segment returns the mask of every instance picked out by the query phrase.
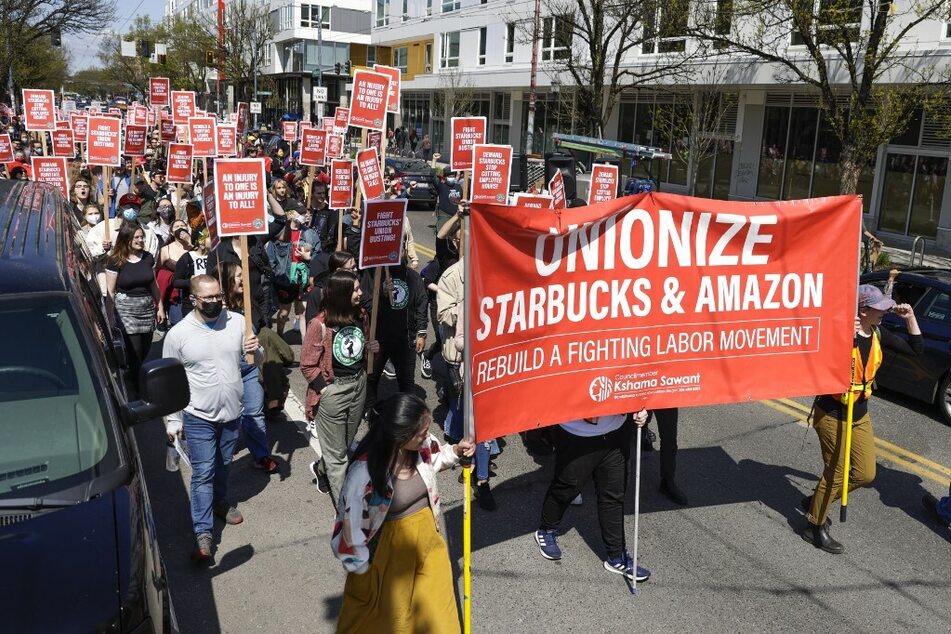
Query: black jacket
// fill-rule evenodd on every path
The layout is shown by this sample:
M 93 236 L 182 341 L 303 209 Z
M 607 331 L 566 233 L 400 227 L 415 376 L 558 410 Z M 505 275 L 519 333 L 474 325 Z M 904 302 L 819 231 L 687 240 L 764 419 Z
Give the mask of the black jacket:
M 424 281 L 417 272 L 402 265 L 388 267 L 394 284 L 394 297 L 387 297 L 384 288 L 385 272 L 381 271 L 381 289 L 378 305 L 376 340 L 392 342 L 404 342 L 411 346 L 414 345 L 416 337 L 427 333 L 428 316 L 428 296 Z M 363 272 L 361 287 L 364 291 L 363 298 L 364 308 L 369 311 L 372 305 L 373 269 L 369 269 Z

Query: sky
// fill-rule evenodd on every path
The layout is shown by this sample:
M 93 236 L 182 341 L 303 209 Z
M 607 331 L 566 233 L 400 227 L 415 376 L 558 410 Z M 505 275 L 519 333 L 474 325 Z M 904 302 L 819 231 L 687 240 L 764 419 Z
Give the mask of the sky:
M 87 68 L 99 66 L 98 53 L 101 36 L 112 31 L 126 32 L 135 17 L 139 15 L 147 15 L 155 21 L 160 20 L 164 14 L 165 0 L 117 0 L 115 18 L 112 22 L 103 25 L 103 29 L 99 32 L 94 34 L 64 34 L 63 43 L 70 51 L 70 71 L 73 72 Z

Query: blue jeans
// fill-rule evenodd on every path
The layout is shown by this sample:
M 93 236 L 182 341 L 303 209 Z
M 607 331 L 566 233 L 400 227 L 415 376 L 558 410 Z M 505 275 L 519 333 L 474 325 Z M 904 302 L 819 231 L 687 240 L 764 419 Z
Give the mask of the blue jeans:
M 227 499 L 228 477 L 229 468 L 239 432 L 240 419 L 220 423 L 204 420 L 183 411 L 183 430 L 187 438 L 192 469 L 191 486 L 191 507 L 194 534 L 211 533 L 213 525 L 212 511 L 214 504 L 224 503 Z
M 498 453 L 497 442 L 493 439 L 485 441 L 476 444 L 474 460 L 475 464 L 475 474 L 476 482 L 487 481 L 489 477 L 489 464 L 491 455 Z M 462 402 L 460 398 L 453 398 L 450 402 L 449 408 L 444 423 L 444 434 L 452 440 L 458 440 L 464 437 L 464 422 Z
M 259 379 L 260 372 L 257 366 L 249 365 L 242 361 L 241 366 L 243 385 L 243 414 L 241 418 L 241 427 L 244 433 L 246 444 L 255 462 L 270 455 L 270 449 L 267 437 L 264 414 L 264 389 Z

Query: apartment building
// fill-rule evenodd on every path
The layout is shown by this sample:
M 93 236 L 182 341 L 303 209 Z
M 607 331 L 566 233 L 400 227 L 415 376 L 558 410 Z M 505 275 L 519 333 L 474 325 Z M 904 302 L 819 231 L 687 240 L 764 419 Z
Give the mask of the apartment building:
M 709 72 L 700 72 L 692 87 L 654 82 L 626 88 L 603 133 L 605 138 L 669 147 L 678 143 L 655 130 L 655 111 L 681 99 L 691 99 L 690 91 L 714 85 L 721 94 L 725 114 L 719 122 L 715 151 L 696 165 L 689 158 L 652 166 L 652 174 L 666 191 L 687 192 L 688 175 L 696 171 L 696 195 L 741 200 L 780 200 L 828 195 L 838 192 L 840 147 L 821 117 L 816 94 L 800 84 L 776 81 L 775 70 L 748 57 L 717 62 L 716 81 L 700 86 Z M 446 127 L 446 101 L 463 92 L 471 104 L 471 113 L 488 117 L 490 141 L 524 148 L 533 42 L 528 30 L 534 11 L 534 0 L 374 0 L 371 44 L 391 52 L 393 64 L 404 70 L 400 123 L 432 135 L 436 149 L 442 148 Z M 951 145 L 939 120 L 917 111 L 906 133 L 879 147 L 876 158 L 862 173 L 858 190 L 863 194 L 866 227 L 894 243 L 911 242 L 915 236 L 924 236 L 929 244 L 951 252 L 951 189 L 946 184 Z M 550 151 L 552 132 L 577 133 L 577 118 L 572 116 L 571 80 L 558 70 L 558 60 L 570 53 L 571 38 L 542 4 L 540 27 L 536 42 L 538 62 L 534 152 Z M 912 29 L 902 42 L 926 63 L 945 70 L 951 61 L 951 24 L 931 20 Z M 690 50 L 695 44 L 685 37 L 656 38 L 633 51 L 624 62 L 632 67 L 649 65 L 663 51 Z M 659 3 L 657 24 L 666 19 L 664 3 Z M 790 51 L 801 44 L 794 33 L 789 34 Z M 644 176 L 644 165 L 632 167 L 632 174 Z

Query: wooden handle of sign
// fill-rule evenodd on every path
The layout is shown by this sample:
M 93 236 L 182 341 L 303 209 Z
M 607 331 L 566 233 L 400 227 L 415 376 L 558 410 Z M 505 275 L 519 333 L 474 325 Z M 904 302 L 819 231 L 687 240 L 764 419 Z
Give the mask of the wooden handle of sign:
M 308 193 L 306 203 L 306 211 L 309 212 L 311 208 L 313 193 L 315 178 L 315 173 L 316 167 L 311 165 L 308 169 L 308 175 L 307 179 L 308 185 Z
M 471 172 L 468 170 L 464 171 L 463 184 L 462 200 L 469 201 L 470 191 L 470 176 Z
M 104 166 L 102 169 L 103 186 L 104 204 L 103 213 L 108 223 L 110 207 L 111 172 L 110 166 Z M 112 224 L 110 223 L 106 226 L 106 230 L 105 234 L 109 236 L 111 241 Z
M 376 337 L 377 319 L 381 281 L 380 267 L 376 267 L 374 271 L 372 303 L 370 322 L 370 332 L 368 337 L 368 341 L 373 341 Z M 367 371 L 368 375 L 373 373 L 374 355 L 371 350 L 368 354 Z
M 240 236 L 241 260 L 243 287 L 243 297 L 242 301 L 245 314 L 245 338 L 249 337 L 253 335 L 252 325 L 253 315 L 251 300 L 250 277 L 248 251 L 248 240 L 246 235 Z M 246 354 L 246 360 L 248 364 L 254 364 L 254 353 Z
M 207 188 L 208 180 L 207 158 L 201 158 L 202 165 L 203 177 L 202 185 L 203 183 L 203 188 Z

